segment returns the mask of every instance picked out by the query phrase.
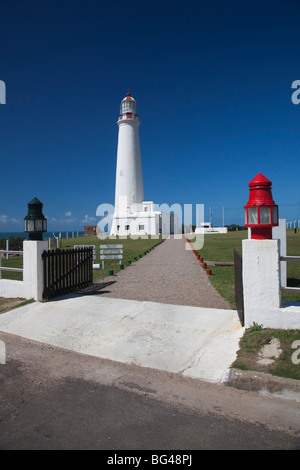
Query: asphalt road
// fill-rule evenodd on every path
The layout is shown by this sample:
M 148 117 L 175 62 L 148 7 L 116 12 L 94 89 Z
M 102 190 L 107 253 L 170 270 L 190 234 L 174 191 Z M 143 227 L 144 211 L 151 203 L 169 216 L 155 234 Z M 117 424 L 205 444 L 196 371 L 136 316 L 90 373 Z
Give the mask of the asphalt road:
M 142 450 L 163 451 L 180 451 L 229 449 L 234 450 L 244 449 L 255 450 L 295 449 L 300 443 L 300 435 L 297 429 L 299 422 L 299 403 L 261 396 L 222 385 L 211 384 L 167 373 L 139 368 L 135 366 L 117 363 L 48 346 L 0 332 L 0 339 L 6 344 L 6 364 L 0 364 L 0 450 L 43 449 L 106 450 L 113 456 L 119 451 L 128 450 L 135 456 Z M 107 460 L 109 453 L 105 452 L 103 459 Z

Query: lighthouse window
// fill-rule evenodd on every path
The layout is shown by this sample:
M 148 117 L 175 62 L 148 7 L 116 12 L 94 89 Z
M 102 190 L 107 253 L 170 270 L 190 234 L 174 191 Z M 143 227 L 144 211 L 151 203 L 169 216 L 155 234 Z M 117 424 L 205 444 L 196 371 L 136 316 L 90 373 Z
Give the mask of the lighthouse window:
M 270 208 L 268 207 L 260 207 L 260 223 L 263 224 L 269 224 L 271 223 L 270 216 Z
M 129 110 L 130 108 L 130 103 L 126 102 L 124 103 L 123 104 L 123 111 L 125 112 Z
M 128 231 L 130 230 L 130 225 L 125 225 L 125 230 Z
M 144 225 L 140 224 L 139 227 L 140 232 L 141 231 L 144 230 Z

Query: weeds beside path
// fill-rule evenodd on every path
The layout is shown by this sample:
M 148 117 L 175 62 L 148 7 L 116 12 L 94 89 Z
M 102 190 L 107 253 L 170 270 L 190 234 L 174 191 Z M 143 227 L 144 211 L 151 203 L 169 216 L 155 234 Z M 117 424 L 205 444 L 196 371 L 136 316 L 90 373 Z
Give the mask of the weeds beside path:
M 279 330 L 267 328 L 261 329 L 250 328 L 246 330 L 240 341 L 240 347 L 235 361 L 232 365 L 232 368 L 243 370 L 262 372 L 281 377 L 300 380 L 300 352 L 297 352 L 297 344 L 300 344 L 300 329 L 294 330 Z M 266 346 L 271 344 L 273 340 L 278 340 L 278 356 L 273 352 L 264 356 L 262 352 Z M 264 362 L 263 358 L 267 359 Z
M 28 300 L 21 298 L 8 298 L 0 297 L 0 314 L 6 312 L 15 308 L 20 307 L 29 303 L 33 302 L 35 300 Z

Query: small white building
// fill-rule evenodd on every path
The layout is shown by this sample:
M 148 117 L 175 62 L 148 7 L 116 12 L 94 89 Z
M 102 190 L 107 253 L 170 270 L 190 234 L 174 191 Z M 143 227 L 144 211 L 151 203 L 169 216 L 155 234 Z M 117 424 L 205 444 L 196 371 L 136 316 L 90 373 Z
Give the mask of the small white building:
M 142 169 L 139 135 L 139 130 L 140 122 L 136 110 L 136 102 L 128 92 L 127 95 L 121 102 L 120 116 L 117 123 L 119 127 L 117 158 L 115 198 L 115 206 L 110 235 L 129 236 L 167 235 L 175 233 L 179 233 L 178 218 L 175 214 L 155 210 L 155 203 L 152 201 L 144 201 L 144 193 Z
M 140 211 L 129 210 L 122 213 L 114 214 L 113 223 L 111 234 L 122 236 L 127 236 L 131 235 L 138 236 L 159 235 L 161 234 L 166 235 L 175 233 L 179 233 L 178 228 L 178 219 L 176 215 L 171 214 L 155 210 L 155 206 L 154 202 L 150 202 L 142 201 L 142 210 Z
M 228 233 L 228 228 L 226 227 L 212 227 L 212 226 L 210 222 L 204 222 L 200 224 L 200 227 L 196 227 L 195 232 L 197 234 L 205 234 Z

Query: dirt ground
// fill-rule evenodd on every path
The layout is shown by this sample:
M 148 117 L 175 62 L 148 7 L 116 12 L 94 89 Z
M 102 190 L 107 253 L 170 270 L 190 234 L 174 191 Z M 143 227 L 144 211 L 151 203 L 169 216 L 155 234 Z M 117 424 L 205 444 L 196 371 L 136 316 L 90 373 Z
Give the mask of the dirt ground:
M 8 311 L 26 304 L 26 303 L 30 302 L 32 302 L 22 298 L 6 298 L 0 297 L 0 314 Z

